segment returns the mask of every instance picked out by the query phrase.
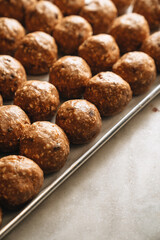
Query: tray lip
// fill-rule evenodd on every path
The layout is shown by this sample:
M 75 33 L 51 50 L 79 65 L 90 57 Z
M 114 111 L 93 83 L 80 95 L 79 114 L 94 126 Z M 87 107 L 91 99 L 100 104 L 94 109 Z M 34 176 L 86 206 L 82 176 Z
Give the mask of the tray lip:
M 88 150 L 80 157 L 65 170 L 65 172 L 63 173 L 43 190 L 41 191 L 39 195 L 32 200 L 22 211 L 0 230 L 0 240 L 4 237 L 15 227 L 26 217 L 38 206 L 66 180 L 82 165 L 97 151 L 107 142 L 125 125 L 153 99 L 160 94 L 160 84 L 158 84 L 155 88 L 134 107 L 123 117 L 101 138 Z

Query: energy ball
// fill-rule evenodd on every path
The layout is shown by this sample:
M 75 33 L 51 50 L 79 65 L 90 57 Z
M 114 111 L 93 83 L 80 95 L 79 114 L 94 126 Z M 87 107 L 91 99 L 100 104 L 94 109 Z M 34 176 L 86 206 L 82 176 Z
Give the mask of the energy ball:
M 49 79 L 50 83 L 51 83 L 56 86 L 61 96 L 64 98 L 70 99 L 75 98 L 81 98 L 82 95 L 87 84 L 89 80 L 92 76 L 90 68 L 86 62 L 82 58 L 75 56 L 66 56 L 61 58 L 55 63 L 54 64 L 50 70 L 50 75 Z
M 53 30 L 58 22 L 62 19 L 62 14 L 58 7 L 50 2 L 46 1 L 40 1 L 32 8 L 28 9 L 27 13 L 26 11 L 25 23 L 26 27 L 29 32 L 40 31 L 47 32 L 45 33 L 52 34 Z
M 133 11 L 144 16 L 147 20 L 149 24 L 151 29 L 155 29 L 159 27 L 160 25 L 160 1 L 158 0 L 135 0 L 134 4 Z
M 11 156 L 7 156 L 0 159 L 0 180 L 1 184 L 0 185 L 0 200 L 3 205 L 8 208 L 14 208 L 18 207 L 22 205 L 30 200 L 38 194 L 42 186 L 44 178 L 43 177 L 43 172 L 37 164 L 33 161 L 23 156 L 9 155 Z
M 0 96 L 0 106 L 4 105 L 3 104 L 3 99 L 1 95 Z
M 111 69 L 113 64 L 119 59 L 120 55 L 119 48 L 113 37 L 107 34 L 100 34 L 98 35 L 92 36 L 87 39 L 79 48 L 79 56 L 83 58 L 84 58 L 91 68 L 93 74 L 95 74 L 99 72 L 106 71 Z
M 91 25 L 93 29 L 93 32 L 94 34 L 105 33 L 107 32 L 110 26 L 113 21 L 117 16 L 117 10 L 114 4 L 109 0 L 89 0 L 91 1 L 87 2 L 81 10 L 80 15 L 86 19 Z
M 116 18 L 111 26 L 109 33 L 110 31 L 110 33 L 115 39 L 119 47 L 122 54 L 127 52 L 134 51 L 140 49 L 141 46 L 144 40 L 148 37 L 150 32 L 148 23 L 147 22 L 144 17 L 138 14 L 134 13 L 129 13 L 117 18 Z
M 157 69 L 160 73 L 160 31 L 156 32 L 151 35 L 144 41 L 142 45 L 141 50 L 142 51 L 146 53 L 152 57 L 155 61 L 157 68 Z
M 49 0 L 58 6 L 61 10 L 64 15 L 77 15 L 80 11 L 83 6 L 84 6 L 84 2 L 86 1 L 82 0 L 66 0 L 68 1 L 64 0 Z
M 17 106 L 12 105 L 9 105 L 5 106 L 1 106 L 0 109 L 0 152 L 13 152 L 18 150 L 19 148 L 19 144 L 20 138 L 22 134 L 23 130 L 26 126 L 30 124 L 30 121 L 28 117 L 22 109 Z
M 12 100 L 16 91 L 21 85 L 27 81 L 27 78 L 26 73 L 23 66 L 22 67 L 21 63 L 14 58 L 10 56 L 6 55 L 0 55 L 0 92 L 5 100 Z
M 139 95 L 145 93 L 150 88 L 151 84 L 155 81 L 156 77 L 156 67 L 153 59 L 148 55 L 142 52 L 135 52 L 137 51 L 133 52 L 127 53 L 120 58 L 113 66 L 113 71 L 120 76 L 126 81 L 130 84 L 132 90 L 134 95 Z
M 25 31 L 23 27 L 17 20 L 9 18 L 3 17 L 1 18 L 0 19 L 0 54 L 6 54 L 13 55 L 21 40 L 24 36 L 25 35 Z
M 103 116 L 111 116 L 116 114 L 120 112 L 125 108 L 132 98 L 132 92 L 130 87 L 129 84 L 120 77 L 114 73 L 110 72 L 101 72 L 95 76 L 89 81 L 88 86 L 87 86 L 85 91 L 84 98 L 89 101 L 96 105 L 102 117 Z
M 32 81 L 28 81 L 24 84 L 16 91 L 14 100 L 14 104 L 17 105 L 23 109 L 32 121 L 49 120 L 53 117 L 60 103 L 59 96 L 57 89 L 51 84 L 47 82 L 38 81 L 34 80 L 30 80 Z
M 53 35 L 56 41 L 60 47 L 61 51 L 65 53 L 66 54 L 73 54 L 77 52 L 78 48 L 86 39 L 92 35 L 92 28 L 90 24 L 83 18 L 79 16 L 68 16 L 64 18 L 55 26 L 54 32 L 53 30 Z
M 31 33 L 30 33 L 25 36 L 19 45 L 15 53 L 15 58 L 17 58 L 22 64 L 25 68 L 28 74 L 37 75 L 43 74 L 49 72 L 49 69 L 57 59 L 57 46 L 53 37 L 52 38 L 49 34 L 39 31 Z
M 0 206 L 0 227 L 2 223 L 2 210 Z
M 20 144 L 20 151 L 21 155 L 23 155 L 34 160 L 41 168 L 45 173 L 55 172 L 61 169 L 64 165 L 66 161 L 70 151 L 69 142 L 67 137 L 63 130 L 58 126 L 55 124 L 48 122 L 42 121 L 44 122 L 36 122 L 24 129 L 23 136 L 21 137 Z
M 85 100 L 79 99 L 81 100 L 70 100 L 63 103 L 58 110 L 56 118 L 56 122 L 64 131 L 67 135 L 71 143 L 76 144 L 82 144 L 90 142 L 100 131 L 102 124 L 100 115 L 96 107 L 91 103 Z
M 36 4 L 37 0 L 0 0 L 0 16 L 5 17 L 13 18 L 16 19 L 22 23 L 24 23 L 25 13 L 28 8 L 33 7 L 34 4 Z
M 120 15 L 124 14 L 130 5 L 132 4 L 133 0 L 112 0 L 112 2 L 116 5 L 119 15 Z

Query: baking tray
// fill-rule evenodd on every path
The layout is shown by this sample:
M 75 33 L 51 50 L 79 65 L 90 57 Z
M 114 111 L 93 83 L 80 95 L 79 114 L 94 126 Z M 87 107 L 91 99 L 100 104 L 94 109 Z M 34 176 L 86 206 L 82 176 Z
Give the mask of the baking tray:
M 151 88 L 147 93 L 137 97 L 134 97 L 132 100 L 122 113 L 120 113 L 112 117 L 103 118 L 102 124 L 102 128 L 100 133 L 93 141 L 88 144 L 82 145 L 77 146 L 71 145 L 71 152 L 67 161 L 65 165 L 58 173 L 52 174 L 45 176 L 45 179 L 43 187 L 40 193 L 28 204 L 22 209 L 18 211 L 10 212 L 4 212 L 3 222 L 1 227 L 0 234 L 0 240 L 8 233 L 28 215 L 42 202 L 53 192 L 71 175 L 83 164 L 114 135 L 128 122 L 141 110 L 154 98 L 160 93 L 160 74 L 156 80 L 156 81 Z M 44 81 L 48 81 L 48 75 L 44 75 L 39 77 L 28 76 L 28 80 L 35 79 Z M 56 121 L 53 117 L 52 122 Z

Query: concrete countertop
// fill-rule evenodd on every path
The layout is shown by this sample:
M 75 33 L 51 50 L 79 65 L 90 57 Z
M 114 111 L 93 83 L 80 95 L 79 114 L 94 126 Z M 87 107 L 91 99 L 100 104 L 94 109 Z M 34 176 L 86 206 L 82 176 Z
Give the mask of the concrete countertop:
M 93 156 L 74 174 L 64 183 L 46 200 L 32 213 L 8 235 L 3 239 L 10 240 L 92 240 L 160 240 L 160 96 L 154 100 L 136 116 L 106 144 Z

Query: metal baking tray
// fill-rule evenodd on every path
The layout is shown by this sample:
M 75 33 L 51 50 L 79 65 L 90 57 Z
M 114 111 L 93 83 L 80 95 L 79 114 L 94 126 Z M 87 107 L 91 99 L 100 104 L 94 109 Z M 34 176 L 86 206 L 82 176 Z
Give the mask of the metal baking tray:
M 114 135 L 128 122 L 141 110 L 154 98 L 160 93 L 160 76 L 158 76 L 156 81 L 152 87 L 147 93 L 137 97 L 134 97 L 132 100 L 122 113 L 116 115 L 112 117 L 103 118 L 102 128 L 100 133 L 93 141 L 88 144 L 82 145 L 77 146 L 71 145 L 71 152 L 67 161 L 65 165 L 59 172 L 45 176 L 45 179 L 43 187 L 40 193 L 28 204 L 22 209 L 18 211 L 11 212 L 7 211 L 3 213 L 3 222 L 0 231 L 0 240 L 15 227 L 28 215 L 42 202 L 53 192 L 72 174 L 83 164 Z M 29 80 L 34 79 L 46 81 L 48 80 L 48 74 L 40 77 L 30 76 L 28 78 Z M 53 117 L 53 123 L 55 120 Z

